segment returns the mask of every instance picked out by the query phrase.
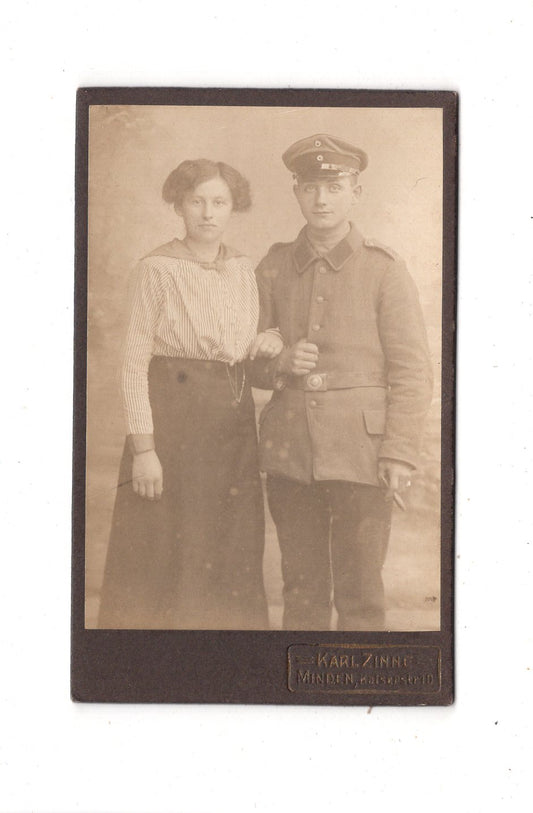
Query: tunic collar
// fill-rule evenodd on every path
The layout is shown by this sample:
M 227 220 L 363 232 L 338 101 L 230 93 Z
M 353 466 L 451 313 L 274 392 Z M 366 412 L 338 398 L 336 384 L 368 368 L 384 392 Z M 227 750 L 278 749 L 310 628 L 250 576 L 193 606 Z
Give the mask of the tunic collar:
M 335 271 L 339 271 L 342 267 L 361 247 L 363 243 L 363 237 L 352 222 L 350 225 L 350 232 L 325 255 L 319 255 L 312 246 L 306 234 L 306 227 L 303 228 L 297 237 L 293 251 L 293 255 L 298 273 L 304 272 L 310 265 L 314 261 L 319 258 L 328 262 Z

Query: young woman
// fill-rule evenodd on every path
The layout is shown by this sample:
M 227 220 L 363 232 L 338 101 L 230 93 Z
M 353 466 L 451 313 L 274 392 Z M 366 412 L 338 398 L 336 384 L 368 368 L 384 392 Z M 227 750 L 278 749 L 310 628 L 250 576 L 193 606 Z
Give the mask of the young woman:
M 204 159 L 182 162 L 168 177 L 163 188 L 163 199 L 172 204 L 185 225 L 186 236 L 159 247 L 139 263 L 127 337 L 122 379 L 123 398 L 128 435 L 123 455 L 101 598 L 99 624 L 100 628 L 221 629 L 265 629 L 268 625 L 262 573 L 264 538 L 263 500 L 258 470 L 254 406 L 244 364 L 247 354 L 275 357 L 282 345 L 275 330 L 256 337 L 259 304 L 251 260 L 221 242 L 232 211 L 244 211 L 251 205 L 248 183 L 233 167 Z

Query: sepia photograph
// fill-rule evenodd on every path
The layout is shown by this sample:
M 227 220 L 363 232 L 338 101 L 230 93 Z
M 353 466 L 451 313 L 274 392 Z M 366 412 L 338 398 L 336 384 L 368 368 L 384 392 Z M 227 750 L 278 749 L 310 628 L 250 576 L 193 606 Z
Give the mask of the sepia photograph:
M 438 3 L 241 3 L 39 3 L 10 4 L 4 21 L 3 234 L 4 423 L 1 570 L 0 811 L 7 813 L 252 813 L 364 808 L 501 813 L 530 810 L 532 654 L 530 611 L 533 523 L 527 512 L 533 457 L 528 438 L 533 402 L 533 291 L 531 82 L 533 5 L 525 0 L 483 5 Z
M 444 127 L 442 104 L 392 105 L 383 105 L 227 104 L 221 92 L 219 104 L 93 103 L 87 105 L 87 224 L 86 443 L 84 498 L 84 627 L 88 630 L 200 631 L 308 631 L 346 633 L 440 632 L 443 562 L 441 504 Z M 450 424 L 445 441 L 453 448 Z

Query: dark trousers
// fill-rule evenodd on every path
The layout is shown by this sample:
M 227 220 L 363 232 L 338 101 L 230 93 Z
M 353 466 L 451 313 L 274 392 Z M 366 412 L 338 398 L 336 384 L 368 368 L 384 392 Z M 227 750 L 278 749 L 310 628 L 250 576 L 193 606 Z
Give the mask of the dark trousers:
M 384 490 L 373 486 L 337 481 L 317 481 L 307 484 L 269 475 L 267 482 L 269 507 L 276 526 L 282 558 L 284 608 L 283 629 L 329 630 L 331 620 L 331 597 L 338 613 L 338 630 L 382 630 L 385 626 L 384 593 L 382 574 L 391 526 L 391 506 L 384 498 Z

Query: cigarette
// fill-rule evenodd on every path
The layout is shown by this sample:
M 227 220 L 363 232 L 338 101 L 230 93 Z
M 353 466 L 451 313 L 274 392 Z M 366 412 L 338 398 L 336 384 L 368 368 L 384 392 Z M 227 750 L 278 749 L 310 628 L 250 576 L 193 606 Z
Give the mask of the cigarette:
M 398 492 L 394 491 L 393 494 L 393 499 L 396 504 L 402 511 L 406 511 L 406 507 L 405 503 L 402 498 Z

